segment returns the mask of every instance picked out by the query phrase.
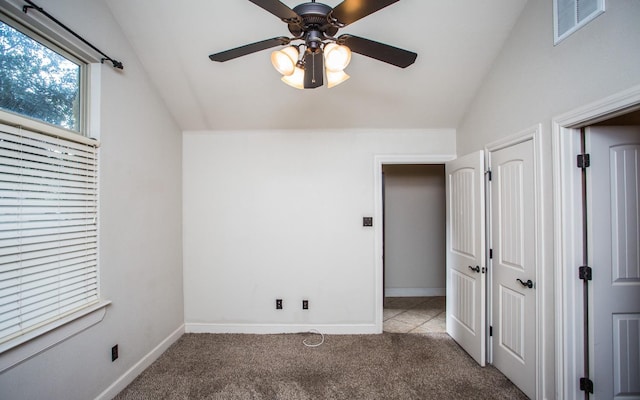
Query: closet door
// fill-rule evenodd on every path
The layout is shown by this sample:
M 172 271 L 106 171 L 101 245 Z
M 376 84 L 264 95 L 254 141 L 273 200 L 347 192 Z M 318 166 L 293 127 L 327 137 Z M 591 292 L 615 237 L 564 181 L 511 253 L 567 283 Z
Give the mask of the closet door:
M 447 333 L 481 365 L 485 366 L 486 354 L 486 313 L 485 309 L 486 293 L 485 234 L 484 152 L 480 151 L 459 158 L 446 164 L 446 206 L 447 230 L 446 237 L 447 259 Z

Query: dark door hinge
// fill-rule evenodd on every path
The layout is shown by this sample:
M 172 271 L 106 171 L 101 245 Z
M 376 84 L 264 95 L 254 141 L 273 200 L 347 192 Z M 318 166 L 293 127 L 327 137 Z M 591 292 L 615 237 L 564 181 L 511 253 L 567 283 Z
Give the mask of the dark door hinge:
M 489 181 L 492 181 L 492 172 L 490 169 L 486 171 L 485 172 L 487 176 Z
M 493 336 L 493 329 L 491 325 L 489 328 L 489 336 Z
M 588 281 L 592 280 L 592 268 L 588 266 L 582 266 L 580 267 L 579 268 L 579 279 Z
M 493 257 L 493 250 L 491 249 L 489 249 L 489 258 L 492 259 Z
M 586 153 L 584 154 L 578 154 L 577 157 L 577 167 L 580 168 L 586 168 L 590 166 L 590 154 Z
M 580 378 L 580 390 L 583 391 L 590 393 L 593 393 L 594 388 L 593 381 L 588 378 Z

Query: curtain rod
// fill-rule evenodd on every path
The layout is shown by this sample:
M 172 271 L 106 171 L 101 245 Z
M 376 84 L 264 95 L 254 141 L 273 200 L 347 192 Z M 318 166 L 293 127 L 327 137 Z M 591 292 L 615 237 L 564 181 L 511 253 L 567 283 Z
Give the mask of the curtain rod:
M 29 0 L 23 0 L 30 5 L 23 6 L 23 12 L 27 13 L 29 9 L 33 9 L 38 11 L 71 34 L 75 37 L 94 50 L 103 56 L 100 63 L 104 63 L 107 60 L 111 62 L 114 68 L 123 69 L 123 63 L 114 59 L 113 59 L 100 50 L 78 34 L 65 25 L 33 2 Z

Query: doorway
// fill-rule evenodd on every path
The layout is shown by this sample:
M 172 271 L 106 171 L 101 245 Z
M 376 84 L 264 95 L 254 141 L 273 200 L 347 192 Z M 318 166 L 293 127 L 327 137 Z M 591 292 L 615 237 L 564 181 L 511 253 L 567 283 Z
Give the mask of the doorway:
M 596 175 L 602 174 L 607 180 L 622 170 L 629 176 L 635 174 L 634 179 L 617 180 L 617 184 L 637 185 L 637 166 L 627 165 L 622 169 L 613 162 L 620 147 L 616 145 L 592 143 L 592 139 L 610 141 L 617 135 L 612 131 L 591 135 L 605 126 L 618 125 L 624 120 L 629 121 L 638 118 L 637 111 L 640 107 L 640 85 L 554 119 L 553 124 L 554 163 L 557 180 L 554 187 L 554 202 L 557 206 L 554 213 L 556 239 L 554 244 L 556 280 L 556 347 L 557 383 L 559 396 L 569 399 L 618 398 L 622 395 L 636 396 L 640 390 L 637 386 L 640 358 L 637 348 L 640 337 L 637 331 L 640 308 L 637 298 L 640 285 L 640 274 L 626 273 L 621 282 L 620 269 L 614 272 L 615 258 L 629 253 L 620 249 L 621 230 L 616 228 L 616 219 L 630 226 L 635 219 L 628 214 L 622 220 L 620 212 L 628 213 L 631 202 L 609 182 L 601 183 Z M 617 294 L 602 294 L 617 289 L 631 289 L 631 300 L 626 300 L 622 309 L 615 309 Z M 597 158 L 587 164 L 583 162 L 576 166 L 576 154 L 592 154 Z M 625 207 L 613 206 L 612 200 L 625 197 Z M 637 228 L 633 250 L 637 253 Z M 635 145 L 625 138 L 623 146 Z M 581 131 L 587 134 L 582 142 Z M 604 217 L 607 221 L 603 223 L 597 220 Z M 583 195 L 586 200 L 586 209 L 583 205 Z M 599 200 L 609 204 L 599 205 Z M 639 268 L 637 258 L 634 267 Z M 627 231 L 625 242 L 630 238 Z M 604 258 L 597 255 L 604 252 Z M 626 343 L 631 346 L 623 349 Z
M 375 320 L 376 330 L 379 334 L 383 332 L 384 312 L 384 251 L 383 247 L 384 241 L 383 204 L 383 167 L 386 165 L 424 165 L 443 164 L 456 158 L 455 154 L 439 155 L 375 155 L 374 160 L 374 221 L 373 225 L 374 233 L 374 257 L 375 279 L 375 291 L 374 293 L 376 306 L 375 313 Z
M 445 332 L 445 326 L 445 195 L 444 164 L 388 164 L 382 166 L 383 186 L 383 248 L 384 292 L 383 328 L 384 332 L 407 333 Z
M 447 296 L 447 333 L 482 366 L 487 362 L 492 364 L 508 377 L 531 398 L 536 398 L 539 385 L 539 354 L 540 326 L 538 322 L 539 306 L 545 287 L 538 264 L 542 258 L 540 219 L 542 212 L 543 189 L 540 183 L 540 125 L 536 126 L 488 145 L 485 152 L 481 151 L 462 156 L 447 164 Z

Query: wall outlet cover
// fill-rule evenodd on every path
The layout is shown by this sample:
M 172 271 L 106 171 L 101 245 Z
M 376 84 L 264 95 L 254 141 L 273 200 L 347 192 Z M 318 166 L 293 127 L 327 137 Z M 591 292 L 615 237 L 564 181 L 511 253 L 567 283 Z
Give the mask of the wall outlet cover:
M 118 350 L 118 346 L 116 343 L 111 349 L 111 361 L 113 362 L 119 357 Z

